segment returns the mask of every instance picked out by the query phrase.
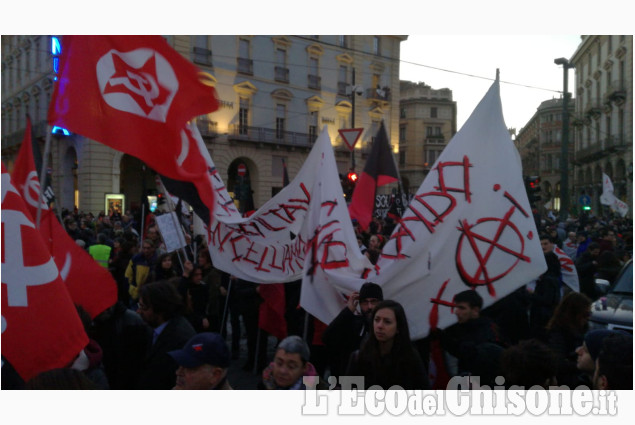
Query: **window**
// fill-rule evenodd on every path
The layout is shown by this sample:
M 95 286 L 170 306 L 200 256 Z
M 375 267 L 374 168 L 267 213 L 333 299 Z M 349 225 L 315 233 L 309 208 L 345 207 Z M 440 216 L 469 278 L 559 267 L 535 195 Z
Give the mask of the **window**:
M 250 42 L 248 39 L 244 39 L 240 38 L 239 41 L 239 57 L 237 58 L 238 68 L 238 72 L 251 75 L 253 74 L 253 60 L 250 59 Z
M 373 39 L 373 54 L 378 55 L 382 54 L 381 53 L 381 50 L 380 37 L 378 36 L 374 36 Z
M 283 139 L 284 137 L 285 128 L 286 106 L 278 103 L 276 110 L 276 139 Z
M 437 118 L 437 107 L 431 107 L 430 113 L 430 117 L 433 118 Z
M 275 76 L 275 80 L 280 82 L 284 82 L 289 83 L 289 70 L 286 65 L 287 61 L 287 50 L 280 48 L 276 48 L 276 59 Z
M 348 86 L 348 66 L 344 65 L 340 65 L 339 67 L 338 86 L 338 95 L 346 95 L 346 90 Z
M 406 154 L 405 150 L 401 150 L 400 148 L 399 155 L 399 164 L 400 166 L 404 166 L 406 163 Z
M 406 142 L 406 126 L 400 126 L 399 129 L 399 143 L 402 144 Z
M 206 35 L 198 35 L 194 37 L 193 61 L 198 63 L 207 64 L 211 64 L 211 57 L 212 53 L 209 47 L 209 37 Z
M 320 89 L 320 78 L 318 75 L 318 57 L 309 57 L 309 68 L 308 83 L 308 87 L 314 89 Z
M 239 117 L 239 134 L 244 135 L 248 134 L 248 128 L 249 122 L 248 124 L 249 112 L 249 100 L 244 98 L 240 98 Z
M 348 47 L 347 42 L 347 36 L 345 35 L 339 35 L 339 46 L 342 47 Z
M 435 127 L 434 128 L 434 132 L 435 136 L 440 136 L 442 135 L 441 131 L 441 127 L 437 126 Z
M 406 117 L 406 108 L 401 108 L 400 111 L 400 118 L 405 119 Z
M 433 132 L 433 128 L 430 126 L 426 126 L 426 136 L 432 136 Z
M 309 113 L 309 136 L 310 142 L 313 142 L 317 137 L 318 112 L 317 111 L 313 111 Z

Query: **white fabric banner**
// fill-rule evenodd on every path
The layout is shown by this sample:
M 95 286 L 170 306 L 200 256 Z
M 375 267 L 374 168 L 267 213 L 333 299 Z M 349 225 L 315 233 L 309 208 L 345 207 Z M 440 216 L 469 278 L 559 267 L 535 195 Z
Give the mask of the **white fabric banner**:
M 503 119 L 498 80 L 491 87 L 460 131 L 452 139 L 439 157 L 409 205 L 399 224 L 384 247 L 378 265 L 380 272 L 378 279 L 384 290 L 384 297 L 399 301 L 406 310 L 413 338 L 425 337 L 432 326 L 443 328 L 457 321 L 452 310 L 453 296 L 459 292 L 473 288 L 483 297 L 485 308 L 544 273 L 546 265 L 523 182 L 521 161 Z
M 345 295 L 360 288 L 364 281 L 374 281 L 383 287 L 385 299 L 393 299 L 404 305 L 413 339 L 425 337 L 432 326 L 445 327 L 457 321 L 451 307 L 454 294 L 473 287 L 482 295 L 486 307 L 536 278 L 547 269 L 524 186 L 520 159 L 504 123 L 500 101 L 499 83 L 495 82 L 461 130 L 450 142 L 419 189 L 386 245 L 376 267 L 360 252 L 342 192 L 332 147 L 327 132 L 323 130 L 302 168 L 290 184 L 248 218 L 216 208 L 213 222 L 208 230 L 209 246 L 215 266 L 242 279 L 260 283 L 276 283 L 302 279 L 301 306 L 324 323 L 329 323 L 345 305 Z M 221 181 L 216 179 L 217 196 L 228 196 Z
M 611 209 L 619 214 L 624 218 L 628 212 L 628 205 L 622 201 L 614 195 L 614 188 L 611 180 L 607 174 L 603 173 L 603 192 L 600 198 L 601 204 L 609 206 Z
M 575 292 L 580 292 L 579 279 L 573 260 L 561 249 L 557 246 L 554 245 L 553 251 L 557 256 L 559 260 L 561 268 L 561 274 L 562 282 Z

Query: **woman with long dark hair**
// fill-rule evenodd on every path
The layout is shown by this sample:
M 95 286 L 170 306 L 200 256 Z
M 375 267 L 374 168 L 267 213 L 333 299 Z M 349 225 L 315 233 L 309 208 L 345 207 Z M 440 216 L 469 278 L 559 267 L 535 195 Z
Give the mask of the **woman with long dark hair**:
M 409 329 L 404 309 L 399 303 L 392 300 L 384 300 L 377 305 L 371 315 L 373 330 L 359 350 L 352 353 L 346 376 L 363 376 L 365 390 L 376 384 L 387 391 L 391 386 L 397 385 L 404 389 L 430 389 L 426 368 L 418 353 L 411 343 Z
M 559 385 L 567 385 L 574 388 L 578 382 L 577 357 L 576 349 L 583 344 L 585 334 L 588 329 L 588 321 L 591 314 L 591 299 L 579 292 L 571 292 L 565 296 L 556 308 L 554 313 L 547 325 L 547 344 L 556 356 L 558 363 L 557 381 Z

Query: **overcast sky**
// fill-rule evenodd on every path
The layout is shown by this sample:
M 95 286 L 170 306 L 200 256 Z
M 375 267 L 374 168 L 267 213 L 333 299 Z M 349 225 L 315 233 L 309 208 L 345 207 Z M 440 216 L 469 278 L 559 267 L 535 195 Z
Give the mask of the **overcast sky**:
M 457 129 L 461 128 L 492 83 L 496 75 L 496 69 L 500 69 L 502 107 L 507 127 L 519 130 L 529 121 L 542 101 L 559 97 L 563 87 L 563 67 L 554 64 L 554 59 L 561 57 L 570 58 L 580 43 L 580 35 L 463 35 L 411 35 L 401 45 L 400 79 L 425 83 L 435 89 L 448 88 L 453 91 L 453 98 L 457 103 Z M 569 70 L 568 91 L 574 92 L 574 70 Z

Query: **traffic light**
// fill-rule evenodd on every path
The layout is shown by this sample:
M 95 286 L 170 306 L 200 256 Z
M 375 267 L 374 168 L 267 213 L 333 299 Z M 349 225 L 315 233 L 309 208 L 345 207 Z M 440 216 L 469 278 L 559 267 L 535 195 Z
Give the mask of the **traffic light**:
M 346 176 L 346 180 L 343 183 L 343 187 L 345 195 L 348 201 L 352 200 L 352 195 L 354 191 L 356 183 L 358 179 L 358 174 L 354 170 L 350 170 Z
M 541 189 L 540 186 L 540 176 L 525 176 L 525 186 L 530 206 L 534 207 L 536 202 L 540 201 L 541 197 L 539 193 Z
M 165 202 L 165 198 L 163 193 L 158 193 L 157 196 L 157 204 L 159 205 L 163 205 Z

